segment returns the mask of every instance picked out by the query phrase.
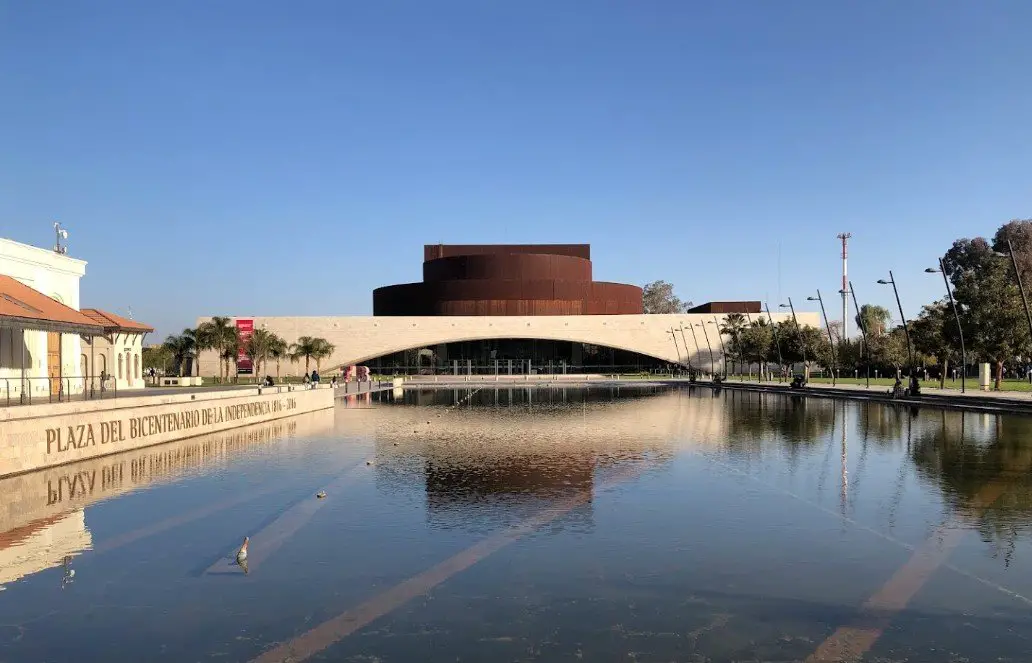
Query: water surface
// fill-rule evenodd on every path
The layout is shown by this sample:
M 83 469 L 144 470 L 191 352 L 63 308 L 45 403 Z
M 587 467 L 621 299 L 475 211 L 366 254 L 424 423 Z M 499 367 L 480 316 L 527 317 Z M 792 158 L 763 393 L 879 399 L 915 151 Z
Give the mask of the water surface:
M 712 389 L 639 387 L 407 390 L 399 398 L 354 397 L 327 411 L 0 480 L 0 661 L 203 661 L 300 660 L 371 661 L 800 661 L 838 645 L 842 628 L 852 629 L 867 643 L 854 653 L 868 661 L 1018 661 L 1032 650 L 1032 559 L 1029 530 L 1032 501 L 1032 418 L 989 416 Z M 232 557 L 245 536 L 252 537 L 246 573 Z

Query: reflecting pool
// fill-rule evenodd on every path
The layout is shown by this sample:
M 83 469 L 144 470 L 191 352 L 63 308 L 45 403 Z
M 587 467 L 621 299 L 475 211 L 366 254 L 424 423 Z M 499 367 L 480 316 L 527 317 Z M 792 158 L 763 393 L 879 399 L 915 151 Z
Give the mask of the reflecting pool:
M 768 394 L 643 384 L 630 386 L 427 389 L 347 398 L 330 410 L 0 480 L 0 661 L 880 661 L 1021 661 L 1032 651 L 1032 417 L 1005 417 Z M 249 537 L 247 559 L 236 561 L 243 537 Z

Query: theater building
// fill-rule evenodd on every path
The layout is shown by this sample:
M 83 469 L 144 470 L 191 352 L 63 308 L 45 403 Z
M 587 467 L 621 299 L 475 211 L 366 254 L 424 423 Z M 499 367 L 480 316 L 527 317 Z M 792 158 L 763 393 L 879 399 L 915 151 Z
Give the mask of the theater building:
M 323 371 L 360 363 L 381 370 L 490 374 L 633 371 L 674 363 L 691 364 L 702 371 L 721 370 L 727 338 L 718 331 L 728 313 L 741 313 L 751 320 L 761 315 L 759 302 L 713 302 L 690 312 L 666 315 L 644 315 L 640 286 L 595 280 L 589 244 L 459 245 L 424 245 L 421 281 L 380 287 L 373 291 L 373 316 L 230 316 L 245 334 L 260 327 L 274 332 L 291 344 L 302 336 L 323 337 L 336 346 L 333 355 L 320 363 Z M 219 361 L 212 351 L 201 356 L 202 375 L 216 374 Z M 800 324 L 819 326 L 817 313 L 798 312 Z M 282 363 L 283 375 L 298 374 L 301 369 L 297 364 Z M 773 313 L 776 322 L 788 314 Z

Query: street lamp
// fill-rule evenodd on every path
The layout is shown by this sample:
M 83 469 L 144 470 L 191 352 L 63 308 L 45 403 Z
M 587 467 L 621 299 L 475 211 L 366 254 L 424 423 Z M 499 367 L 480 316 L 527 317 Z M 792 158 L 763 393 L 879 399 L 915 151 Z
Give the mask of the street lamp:
M 715 315 L 713 322 L 707 322 L 707 324 L 715 324 L 717 335 L 720 342 L 722 358 L 722 372 L 725 379 L 727 378 L 727 357 L 718 320 Z
M 693 336 L 694 347 L 701 352 L 699 344 L 698 345 L 697 335 L 695 331 L 695 325 L 689 322 L 689 328 Z
M 870 389 L 870 368 L 871 360 L 870 349 L 867 337 L 866 328 L 861 315 L 860 310 L 851 281 L 849 283 L 849 290 L 855 307 L 858 326 L 861 331 L 866 359 L 866 386 Z M 845 294 L 845 291 L 840 291 L 840 294 Z
M 671 329 L 666 332 L 670 334 L 674 343 L 676 352 L 677 354 L 677 358 L 678 364 L 682 364 L 681 359 L 680 348 L 676 341 L 676 336 L 672 327 Z
M 701 323 L 697 323 L 696 326 L 700 327 L 703 329 L 711 361 L 710 370 L 711 378 L 714 374 L 715 368 L 715 361 L 711 345 L 709 340 L 707 331 L 705 325 Z
M 777 331 L 777 326 L 775 323 L 769 310 L 769 306 L 765 303 L 765 309 L 771 324 L 774 339 L 778 355 L 779 365 L 779 379 L 784 366 L 784 363 Z
M 692 377 L 693 371 L 691 360 L 691 353 L 688 349 L 688 347 L 684 333 L 684 328 L 683 323 L 679 325 L 679 329 L 681 334 L 683 343 L 686 351 L 686 356 L 689 374 L 689 377 Z
M 879 284 L 891 284 L 894 292 L 901 318 L 905 336 L 910 364 L 910 372 L 912 376 L 914 375 L 915 365 L 913 351 L 911 344 L 908 327 L 906 321 L 900 301 L 896 284 L 892 273 L 890 269 L 889 274 L 890 280 L 880 279 L 876 282 Z
M 787 305 L 783 303 L 778 305 L 782 308 L 789 308 L 791 311 L 796 333 L 799 338 L 803 364 L 804 364 L 804 372 L 807 372 L 807 362 L 805 341 L 802 335 L 791 298 L 789 296 Z M 804 376 L 808 379 L 809 375 Z
M 1027 319 L 1030 333 L 1030 341 L 1032 341 L 1032 317 L 1021 278 L 1011 240 L 1007 239 L 1008 253 L 1012 263 Z M 1005 255 L 998 252 L 995 252 L 999 255 Z
M 939 257 L 939 268 L 926 268 L 925 273 L 942 273 L 944 282 L 951 306 L 954 312 L 959 336 L 962 356 L 962 393 L 966 392 L 966 353 L 962 327 L 958 311 L 946 273 L 943 260 Z
M 830 343 L 832 358 L 832 365 L 831 369 L 832 375 L 832 383 L 834 387 L 836 383 L 835 366 L 837 363 L 833 336 L 820 292 L 817 289 L 817 297 L 808 296 L 807 301 L 818 301 L 825 321 Z

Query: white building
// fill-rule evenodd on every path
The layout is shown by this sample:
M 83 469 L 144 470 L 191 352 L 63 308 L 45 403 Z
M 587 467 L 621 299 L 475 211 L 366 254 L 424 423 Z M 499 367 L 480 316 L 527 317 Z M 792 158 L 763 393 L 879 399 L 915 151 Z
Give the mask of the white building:
M 104 312 L 88 309 L 88 314 L 80 311 L 80 281 L 86 270 L 86 262 L 52 250 L 43 249 L 0 238 L 0 407 L 14 401 L 63 398 L 78 395 L 87 397 L 110 390 L 143 387 L 139 378 L 143 335 L 152 330 L 148 327 Z M 123 364 L 121 379 L 116 371 L 119 362 Z
M 86 308 L 80 312 L 104 327 L 104 336 L 93 337 L 92 352 L 83 354 L 82 358 L 84 373 L 90 375 L 105 376 L 105 383 L 108 388 L 113 384 L 116 390 L 145 388 L 146 384 L 143 376 L 142 359 L 143 341 L 147 333 L 154 332 L 153 328 L 138 322 L 98 309 Z

